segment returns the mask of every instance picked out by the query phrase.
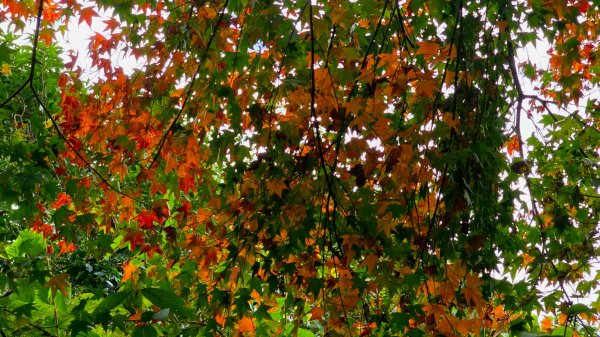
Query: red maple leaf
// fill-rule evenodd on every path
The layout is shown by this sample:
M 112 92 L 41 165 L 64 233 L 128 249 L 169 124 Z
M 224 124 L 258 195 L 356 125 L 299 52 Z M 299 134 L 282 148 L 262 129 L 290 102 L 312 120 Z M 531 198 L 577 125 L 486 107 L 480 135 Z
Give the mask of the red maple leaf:
M 61 240 L 58 244 L 60 248 L 59 255 L 66 254 L 64 253 L 74 252 L 76 249 L 73 243 L 68 243 L 64 240 Z
M 186 200 L 183 203 L 177 210 L 176 208 L 176 212 L 180 212 L 184 214 L 185 217 L 188 217 L 191 211 L 191 208 L 192 206 L 190 202 Z
M 181 178 L 179 178 L 179 186 L 183 192 L 187 194 L 188 193 L 195 190 L 195 181 L 194 176 L 192 176 L 188 175 L 188 176 Z
M 67 194 L 63 193 L 59 193 L 57 197 L 57 198 L 52 205 L 53 210 L 54 209 L 57 209 L 61 207 L 70 203 L 71 203 L 71 197 Z
M 578 10 L 583 14 L 587 13 L 587 11 L 591 6 L 587 0 L 583 0 L 582 2 L 581 0 L 578 6 Z
M 115 30 L 120 26 L 120 22 L 114 18 L 112 18 L 108 20 L 104 20 L 103 22 L 106 26 L 105 31 L 110 30 L 111 34 Z
M 143 233 L 141 232 L 137 232 L 135 233 L 129 233 L 125 236 L 124 241 L 125 242 L 129 241 L 130 243 L 130 248 L 131 250 L 135 250 L 135 249 L 138 245 L 143 246 L 145 242 L 144 243 Z
M 154 227 L 154 222 L 160 222 L 159 219 L 154 211 L 149 210 L 145 210 L 137 215 L 135 218 L 136 221 L 138 221 L 139 227 L 141 229 L 153 229 Z

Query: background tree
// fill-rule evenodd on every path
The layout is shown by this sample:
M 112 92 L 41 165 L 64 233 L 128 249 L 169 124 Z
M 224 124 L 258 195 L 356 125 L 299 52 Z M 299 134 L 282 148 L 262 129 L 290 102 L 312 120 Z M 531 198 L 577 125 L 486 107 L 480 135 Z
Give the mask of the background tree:
M 598 152 L 598 44 L 599 5 L 585 1 L 278 1 L 51 1 L 25 2 L 8 0 L 0 4 L 0 14 L 17 33 L 35 25 L 31 47 L 15 47 L 7 34 L 1 47 L 11 55 L 3 58 L 1 110 L 6 135 L 0 153 L 7 168 L 1 175 L 8 192 L 0 194 L 5 220 L 4 267 L 3 334 L 90 335 L 251 335 L 408 336 L 525 335 L 550 333 L 564 336 L 597 335 L 598 299 L 589 297 L 597 290 Z M 61 67 L 52 44 L 58 32 L 70 30 L 69 21 L 85 25 L 102 22 L 105 27 L 91 36 L 85 70 L 73 51 Z M 542 39 L 551 44 L 549 69 L 538 69 L 531 61 L 519 62 L 515 52 Z M 129 70 L 113 61 L 115 55 L 127 55 L 144 66 Z M 527 117 L 535 122 L 535 135 L 525 140 L 520 127 Z M 11 273 L 22 262 L 28 267 L 17 279 Z M 86 81 L 84 72 L 98 71 L 97 79 Z M 27 173 L 39 180 L 8 179 Z M 514 282 L 503 276 L 520 274 Z

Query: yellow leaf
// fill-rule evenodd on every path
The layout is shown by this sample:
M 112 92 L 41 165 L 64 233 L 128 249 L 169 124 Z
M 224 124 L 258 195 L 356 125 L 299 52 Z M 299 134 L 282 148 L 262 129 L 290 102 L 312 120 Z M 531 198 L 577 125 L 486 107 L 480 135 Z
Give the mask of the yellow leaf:
M 52 278 L 47 282 L 46 281 L 45 286 L 49 287 L 51 289 L 53 298 L 56 294 L 57 290 L 59 290 L 65 298 L 69 297 L 67 289 L 68 288 L 70 287 L 68 281 L 68 279 L 69 275 L 64 273 L 63 274 L 59 274 Z
M 10 75 L 11 73 L 11 66 L 9 64 L 3 63 L 2 66 L 1 73 L 5 75 Z

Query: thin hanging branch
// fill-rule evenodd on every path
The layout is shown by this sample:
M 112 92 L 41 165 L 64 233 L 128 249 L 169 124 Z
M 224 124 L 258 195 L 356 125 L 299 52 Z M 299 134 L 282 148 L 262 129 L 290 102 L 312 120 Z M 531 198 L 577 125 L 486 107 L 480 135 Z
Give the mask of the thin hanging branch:
M 0 104 L 0 108 L 2 108 L 8 104 L 11 100 L 17 96 L 26 88 L 28 84 L 32 84 L 35 72 L 35 66 L 37 62 L 36 55 L 37 57 L 37 49 L 43 12 L 43 7 L 44 1 L 40 0 L 38 7 L 38 11 L 36 21 L 36 28 L 34 33 L 31 59 L 29 76 L 20 87 L 16 90 L 6 99 Z
M 218 28 L 223 19 L 229 0 L 226 0 L 221 11 L 216 23 L 215 24 L 206 46 L 201 56 L 196 70 L 192 77 L 188 86 L 189 87 L 181 107 L 169 126 L 162 136 L 155 154 L 148 168 L 148 169 L 152 168 L 160 155 L 162 149 L 169 135 L 173 130 L 177 122 L 185 109 L 193 91 L 193 87 L 203 65 L 206 60 L 208 53 L 218 30 Z
M 36 101 L 50 120 L 54 130 L 56 131 L 59 137 L 70 150 L 74 152 L 75 156 L 83 162 L 87 168 L 103 182 L 108 188 L 125 197 L 144 205 L 146 205 L 146 203 L 138 199 L 116 187 L 93 166 L 91 162 L 84 157 L 68 139 L 61 130 L 57 122 L 54 118 L 51 113 L 42 100 L 34 86 L 33 80 L 35 76 L 36 65 L 39 61 L 37 59 L 37 55 L 41 25 L 43 15 L 44 1 L 40 0 L 36 19 L 36 28 L 34 33 L 34 37 L 32 49 L 32 53 L 30 65 L 30 69 L 28 77 L 23 84 L 4 101 L 0 104 L 0 108 L 4 107 L 8 103 L 17 96 L 28 86 L 31 90 Z

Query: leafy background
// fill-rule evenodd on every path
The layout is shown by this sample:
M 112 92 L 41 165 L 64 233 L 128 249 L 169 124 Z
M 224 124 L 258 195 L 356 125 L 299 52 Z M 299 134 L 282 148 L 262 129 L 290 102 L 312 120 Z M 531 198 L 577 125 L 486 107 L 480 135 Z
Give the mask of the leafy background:
M 227 335 L 246 336 L 426 336 L 497 336 L 597 336 L 598 174 L 599 3 L 584 1 L 285 1 L 18 1 L 0 1 L 0 16 L 4 21 L 0 44 L 0 163 L 0 232 L 3 238 L 0 253 L 0 331 L 2 335 L 91 336 Z M 56 38 L 77 24 L 91 27 L 100 20 L 104 24 L 91 35 L 86 56 L 62 50 Z M 515 53 L 540 39 L 549 44 L 549 67 L 543 70 L 530 61 L 519 62 Z M 140 66 L 132 71 L 115 61 L 115 54 L 136 59 Z M 532 137 L 522 135 L 521 122 L 532 119 L 536 129 Z

